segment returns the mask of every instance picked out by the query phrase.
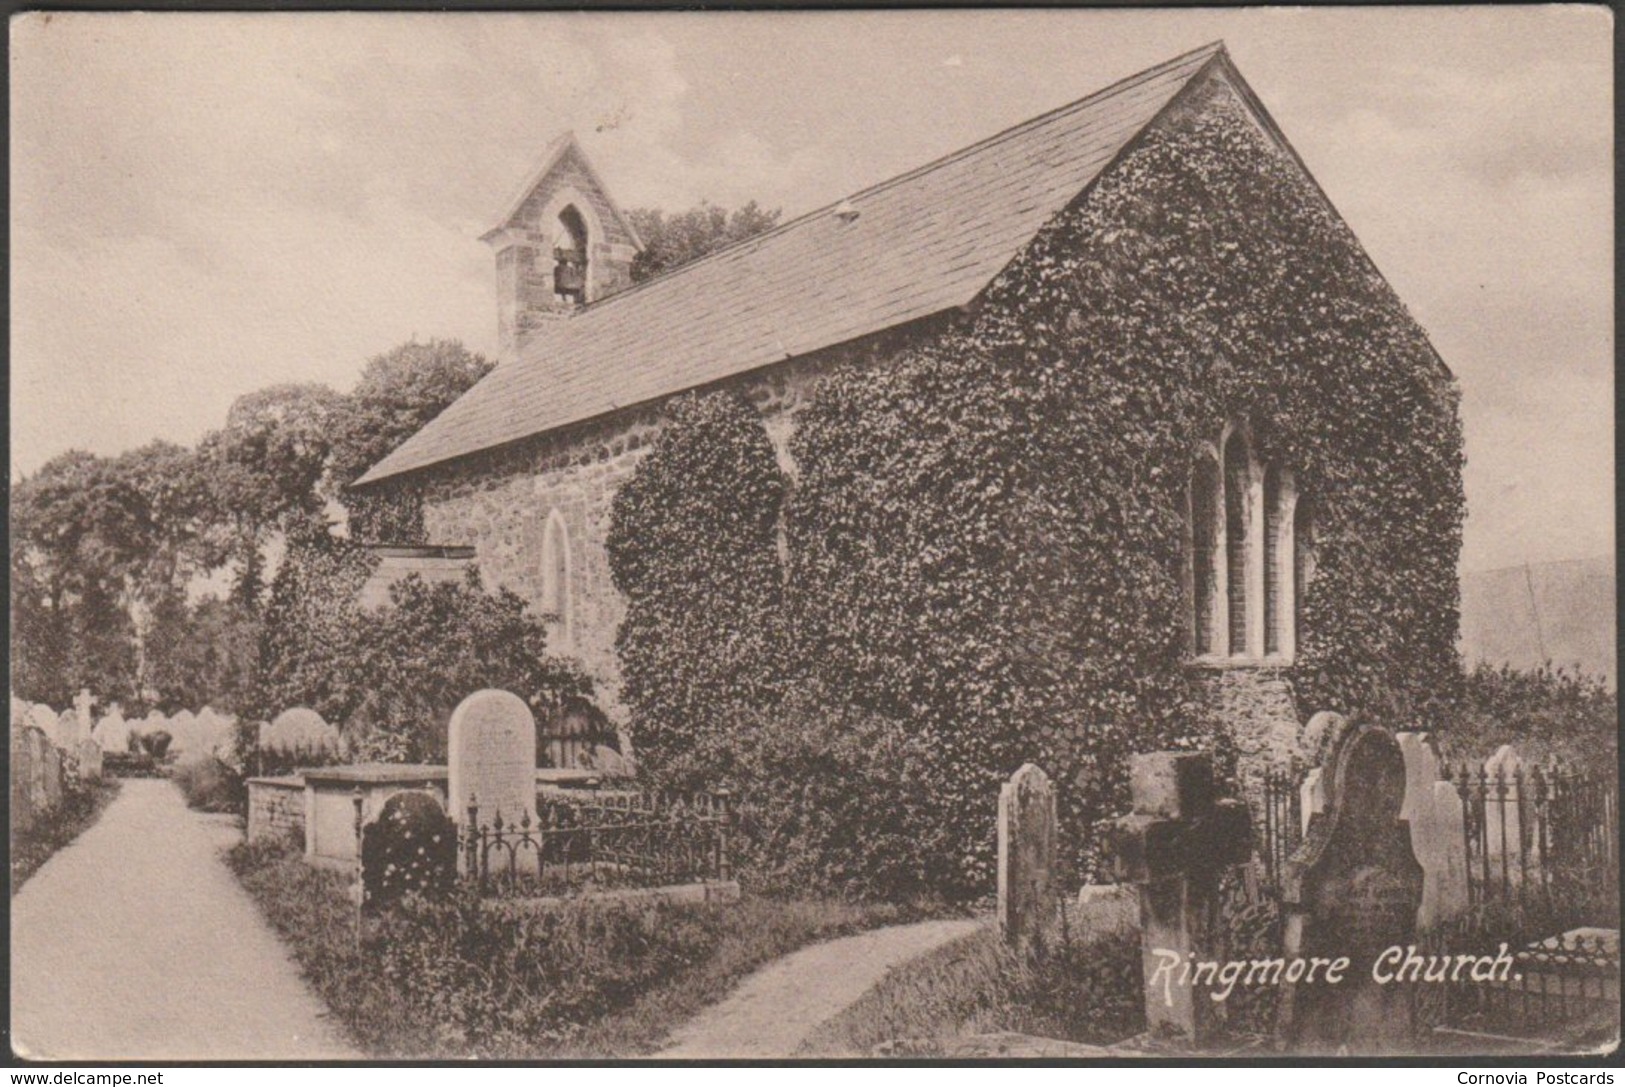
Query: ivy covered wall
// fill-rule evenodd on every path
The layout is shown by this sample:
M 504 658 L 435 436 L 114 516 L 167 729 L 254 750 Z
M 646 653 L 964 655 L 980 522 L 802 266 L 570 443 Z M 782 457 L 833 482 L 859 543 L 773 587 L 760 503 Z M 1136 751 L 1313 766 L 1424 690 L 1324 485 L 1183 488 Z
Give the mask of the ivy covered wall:
M 782 509 L 784 586 L 770 652 L 749 654 L 770 675 L 713 685 L 694 725 L 713 731 L 727 717 L 751 720 L 755 744 L 769 725 L 879 737 L 868 777 L 897 778 L 884 797 L 891 873 L 967 894 L 991 885 L 997 785 L 1024 760 L 1040 761 L 1059 781 L 1073 845 L 1126 803 L 1126 754 L 1165 746 L 1215 744 L 1227 759 L 1269 757 L 1271 737 L 1320 708 L 1369 712 L 1400 725 L 1434 724 L 1458 693 L 1456 568 L 1463 512 L 1461 431 L 1454 383 L 1418 327 L 1295 159 L 1262 129 L 1219 71 L 1181 94 L 1181 98 L 995 280 L 971 313 L 787 366 L 820 378 L 795 408 L 758 403 L 771 445 L 722 426 L 738 456 L 718 461 L 708 449 L 671 450 L 660 462 L 731 464 L 745 495 L 773 494 L 768 453 L 794 472 Z M 1314 577 L 1301 592 L 1296 660 L 1288 667 L 1199 669 L 1189 663 L 1185 530 L 1187 485 L 1199 448 L 1235 419 L 1249 422 L 1259 458 L 1291 468 L 1313 521 Z M 597 511 L 573 538 L 594 581 L 577 598 L 599 617 L 624 617 L 625 601 L 606 587 L 612 505 L 669 423 L 662 409 L 642 409 L 573 437 L 555 435 L 431 472 L 424 511 L 434 543 L 473 544 L 499 583 L 526 583 L 540 559 L 527 526 L 586 487 Z M 666 672 L 716 677 L 717 625 L 697 622 L 622 631 L 621 657 L 649 638 L 647 661 L 694 658 Z M 812 743 L 772 755 L 813 796 L 812 766 L 848 776 L 863 761 L 811 759 Z M 686 694 L 643 686 L 648 706 L 631 705 L 634 747 L 638 715 L 683 703 Z M 831 824 L 821 832 L 852 856 L 869 850 L 866 834 Z M 637 501 L 644 513 L 683 501 L 643 490 Z M 671 561 L 670 585 L 689 577 L 699 553 Z M 731 691 L 767 693 L 772 705 L 728 705 Z M 734 382 L 747 398 L 772 376 L 764 371 Z
M 1296 664 L 1255 679 L 1291 690 L 1300 720 L 1318 708 L 1374 712 L 1406 726 L 1432 721 L 1458 690 L 1456 565 L 1463 512 L 1461 434 L 1455 386 L 1418 327 L 1296 161 L 1256 124 L 1234 88 L 1217 76 L 1191 89 L 1087 194 L 1053 222 L 991 286 L 972 326 L 921 345 L 881 371 L 846 371 L 826 381 L 791 441 L 802 474 L 789 507 L 792 601 L 802 657 L 869 707 L 905 721 L 938 750 L 934 815 L 959 827 L 964 877 L 982 883 L 990 874 L 997 783 L 1028 758 L 1057 774 L 1075 830 L 1126 804 L 1125 755 L 1165 745 L 1232 742 L 1210 701 L 1239 685 L 1189 668 L 1184 546 L 1186 489 L 1200 442 L 1216 440 L 1227 420 L 1250 420 L 1260 457 L 1291 467 L 1314 514 L 1315 575 L 1303 594 Z

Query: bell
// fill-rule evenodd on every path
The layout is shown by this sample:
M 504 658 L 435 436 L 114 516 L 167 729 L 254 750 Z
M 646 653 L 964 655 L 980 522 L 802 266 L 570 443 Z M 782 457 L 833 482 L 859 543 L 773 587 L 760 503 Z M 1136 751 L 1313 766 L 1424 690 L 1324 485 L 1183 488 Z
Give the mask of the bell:
M 580 265 L 571 263 L 561 262 L 556 265 L 554 275 L 554 288 L 557 293 L 578 293 L 582 291 L 584 284 L 583 270 Z

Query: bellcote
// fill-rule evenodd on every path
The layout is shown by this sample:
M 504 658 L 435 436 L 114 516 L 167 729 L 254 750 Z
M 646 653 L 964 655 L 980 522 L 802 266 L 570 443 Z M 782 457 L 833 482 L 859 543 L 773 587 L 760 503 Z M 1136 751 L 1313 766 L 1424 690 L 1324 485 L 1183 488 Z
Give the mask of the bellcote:
M 515 358 L 526 339 L 540 324 L 569 317 L 578 308 L 630 286 L 631 265 L 642 244 L 631 223 L 611 197 L 572 132 L 554 141 L 499 220 L 481 239 L 491 246 L 496 258 L 499 337 L 503 359 Z

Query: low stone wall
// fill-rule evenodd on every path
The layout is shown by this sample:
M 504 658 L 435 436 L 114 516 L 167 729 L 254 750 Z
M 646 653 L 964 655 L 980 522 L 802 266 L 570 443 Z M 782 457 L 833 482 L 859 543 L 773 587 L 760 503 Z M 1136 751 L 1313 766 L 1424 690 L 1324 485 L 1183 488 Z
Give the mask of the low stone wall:
M 247 782 L 248 810 L 246 834 L 248 842 L 277 838 L 303 838 L 305 831 L 305 784 L 303 776 L 251 779 Z

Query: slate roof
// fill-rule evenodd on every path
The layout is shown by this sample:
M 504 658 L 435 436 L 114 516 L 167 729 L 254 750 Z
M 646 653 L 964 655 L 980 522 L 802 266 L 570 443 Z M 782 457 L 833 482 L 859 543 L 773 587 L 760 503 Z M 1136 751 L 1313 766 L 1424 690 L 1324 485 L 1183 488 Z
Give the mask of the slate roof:
M 970 303 L 1051 218 L 1087 187 L 1119 153 L 1224 47 L 1217 42 L 1121 81 L 1095 94 L 598 302 L 538 330 L 513 361 L 504 363 L 356 481 L 365 485 L 779 362 Z M 854 220 L 835 214 L 844 204 L 859 213 Z

